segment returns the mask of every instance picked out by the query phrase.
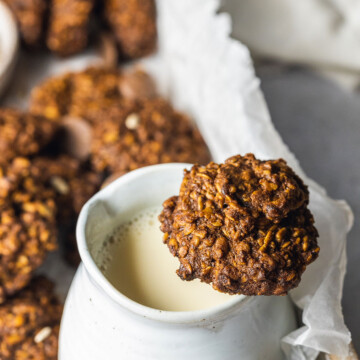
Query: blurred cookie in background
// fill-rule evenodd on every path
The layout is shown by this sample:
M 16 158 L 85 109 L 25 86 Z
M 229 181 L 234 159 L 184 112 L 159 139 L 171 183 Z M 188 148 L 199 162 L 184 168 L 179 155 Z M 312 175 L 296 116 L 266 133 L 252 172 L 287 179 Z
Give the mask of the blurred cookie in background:
M 157 38 L 156 17 L 156 8 L 154 0 L 104 0 L 104 8 L 105 18 L 113 31 L 119 46 L 121 56 L 128 59 L 133 59 L 142 57 L 150 54 L 155 51 Z
M 67 155 L 60 155 L 55 157 L 38 157 L 34 159 L 33 166 L 42 174 L 41 181 L 44 185 L 53 189 L 55 193 L 55 200 L 58 209 L 57 216 L 57 225 L 61 231 L 65 258 L 73 265 L 78 265 L 79 261 L 79 256 L 76 244 L 75 231 L 77 219 L 81 209 L 86 202 L 99 190 L 102 180 L 102 175 L 92 171 L 88 163 L 80 161 Z
M 80 52 L 87 46 L 89 33 L 90 15 L 94 5 L 94 0 L 53 0 L 50 2 L 49 17 L 49 22 L 46 40 L 46 44 L 51 51 L 61 56 L 68 56 Z
M 37 153 L 48 144 L 54 135 L 57 129 L 57 124 L 53 123 L 42 117 L 35 116 L 25 112 L 9 108 L 0 108 L 0 152 L 1 154 L 0 163 L 6 163 L 11 160 L 16 156 L 29 156 Z
M 158 97 L 153 99 L 146 99 L 127 104 L 127 106 L 116 106 L 98 113 L 99 121 L 94 122 L 91 161 L 95 170 L 111 173 L 120 173 L 130 171 L 145 166 L 162 163 L 175 162 L 205 163 L 210 160 L 210 155 L 206 145 L 200 133 L 191 122 L 187 116 L 174 110 L 170 104 L 163 98 Z
M 4 0 L 6 4 L 10 7 L 18 23 L 19 29 L 22 39 L 27 46 L 32 47 L 37 47 L 41 46 L 42 41 L 44 37 L 46 13 L 48 9 L 48 0 Z
M 97 109 L 106 107 L 118 102 L 121 96 L 118 87 L 120 76 L 119 71 L 111 69 L 99 67 L 91 67 L 83 71 L 77 72 L 71 72 L 49 78 L 34 88 L 31 93 L 30 106 L 30 112 L 35 115 L 42 116 L 55 121 L 61 121 L 61 117 L 67 115 L 75 116 L 87 120 L 91 119 L 91 113 Z
M 44 277 L 35 277 L 26 288 L 14 296 L 9 298 L 5 304 L 0 305 L 0 358 L 3 360 L 26 359 L 47 360 L 56 360 L 58 351 L 58 338 L 60 321 L 63 307 L 59 302 L 54 293 L 54 284 L 49 280 Z
M 116 39 L 117 47 L 112 49 L 111 62 L 113 63 L 119 59 L 118 52 L 123 60 L 139 58 L 150 54 L 155 51 L 157 38 L 156 19 L 156 6 L 154 0 L 108 0 L 97 3 L 93 0 L 5 0 L 15 17 L 24 43 L 30 50 L 47 47 L 50 51 L 62 57 L 66 57 L 79 53 L 85 49 L 92 38 L 104 40 L 101 35 L 105 29 Z M 103 12 L 104 16 L 98 16 Z
M 43 263 L 48 252 L 57 249 L 57 237 L 55 191 L 41 181 L 41 175 L 38 170 L 29 159 L 22 157 L 16 157 L 6 165 L 0 165 L 0 303 L 28 284 L 35 270 Z

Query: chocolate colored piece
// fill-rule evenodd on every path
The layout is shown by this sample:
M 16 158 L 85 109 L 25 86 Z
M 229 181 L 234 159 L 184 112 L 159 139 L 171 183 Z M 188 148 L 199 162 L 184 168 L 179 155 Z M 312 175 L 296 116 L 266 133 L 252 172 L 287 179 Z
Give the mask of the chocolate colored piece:
M 67 154 L 79 160 L 83 161 L 87 160 L 90 154 L 91 149 L 92 135 L 92 128 L 90 124 L 83 119 L 71 116 L 66 116 L 62 119 L 60 128 L 61 144 L 62 150 Z
M 314 225 L 314 219 L 307 207 L 309 200 L 308 189 L 284 160 L 259 161 L 251 153 L 243 157 L 239 155 L 227 159 L 224 164 L 211 163 L 206 166 L 194 165 L 190 171 L 186 171 L 180 190 L 179 196 L 173 196 L 164 202 L 160 220 L 165 242 L 173 255 L 179 258 L 180 266 L 177 272 L 180 278 L 187 280 L 198 278 L 205 283 L 211 283 L 214 289 L 231 294 L 260 295 L 282 295 L 298 285 L 305 268 L 318 257 L 319 249 L 317 241 L 318 234 Z
M 43 277 L 37 277 L 31 281 L 28 287 L 24 289 L 19 293 L 8 299 L 5 304 L 0 305 L 0 359 L 5 360 L 19 360 L 23 359 L 50 360 L 57 360 L 59 325 L 63 307 L 58 301 L 53 292 L 54 286 L 52 282 Z
M 156 26 L 156 9 L 154 0 L 105 0 L 105 16 L 117 39 L 121 53 L 123 57 L 132 59 L 142 57 L 151 54 L 156 48 L 157 33 Z
M 137 70 L 124 73 L 120 78 L 119 85 L 119 90 L 121 95 L 125 98 L 134 100 L 139 99 L 150 99 L 155 97 L 158 95 L 154 81 L 147 73 L 141 70 Z
M 199 132 L 191 123 L 188 117 L 181 113 L 175 111 L 167 101 L 161 98 L 125 102 L 120 106 L 104 109 L 103 113 L 98 113 L 99 121 L 94 121 L 92 153 L 92 166 L 99 171 L 107 171 L 111 173 L 123 173 L 144 166 L 161 163 L 178 162 L 207 163 L 210 159 L 209 152 Z
M 103 67 L 111 69 L 115 69 L 118 64 L 119 57 L 117 45 L 115 37 L 112 33 L 104 32 L 99 35 L 98 46 L 99 54 L 101 58 L 101 63 Z

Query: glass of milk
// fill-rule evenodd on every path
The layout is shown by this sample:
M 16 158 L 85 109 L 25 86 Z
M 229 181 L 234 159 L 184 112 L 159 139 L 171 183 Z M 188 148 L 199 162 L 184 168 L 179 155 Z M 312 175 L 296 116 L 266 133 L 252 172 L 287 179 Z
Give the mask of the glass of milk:
M 162 164 L 139 169 L 123 176 L 94 196 L 84 207 L 80 215 L 77 228 L 77 241 L 82 261 L 74 279 L 66 301 L 60 332 L 59 360 L 86 359 L 90 360 L 173 359 L 221 359 L 280 359 L 284 357 L 280 345 L 282 337 L 297 327 L 294 310 L 288 297 L 263 296 L 249 297 L 238 295 L 233 296 L 217 292 L 209 285 L 196 280 L 188 282 L 180 280 L 176 274 L 178 260 L 173 257 L 163 242 L 157 217 L 161 210 L 162 201 L 178 193 L 185 168 L 190 168 L 190 164 Z

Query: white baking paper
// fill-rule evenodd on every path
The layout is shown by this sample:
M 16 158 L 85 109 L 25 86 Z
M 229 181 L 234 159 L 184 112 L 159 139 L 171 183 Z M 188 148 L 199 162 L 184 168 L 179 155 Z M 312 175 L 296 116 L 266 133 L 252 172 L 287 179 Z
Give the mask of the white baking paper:
M 258 157 L 264 159 L 283 157 L 310 187 L 310 207 L 314 215 L 320 235 L 319 241 L 321 249 L 319 259 L 307 268 L 299 287 L 291 292 L 291 298 L 302 311 L 303 326 L 283 338 L 283 347 L 289 359 L 315 359 L 319 351 L 346 356 L 351 335 L 344 324 L 340 303 L 346 262 L 345 244 L 347 231 L 351 228 L 353 220 L 351 210 L 344 201 L 335 201 L 328 197 L 324 189 L 306 177 L 299 164 L 282 140 L 272 124 L 247 48 L 237 41 L 230 38 L 231 24 L 228 14 L 217 14 L 218 0 L 157 0 L 158 14 L 159 42 L 157 55 L 142 62 L 143 66 L 156 78 L 161 92 L 173 102 L 177 108 L 192 115 L 206 140 L 215 161 L 220 162 L 232 155 L 252 152 Z M 62 62 L 51 56 L 25 54 L 21 56 L 15 79 L 4 104 L 25 108 L 30 89 L 48 75 L 60 73 L 66 70 L 78 70 L 99 60 L 95 51 L 91 50 L 84 54 Z M 60 254 L 53 254 L 42 269 L 56 279 L 64 296 L 74 272 L 62 262 Z

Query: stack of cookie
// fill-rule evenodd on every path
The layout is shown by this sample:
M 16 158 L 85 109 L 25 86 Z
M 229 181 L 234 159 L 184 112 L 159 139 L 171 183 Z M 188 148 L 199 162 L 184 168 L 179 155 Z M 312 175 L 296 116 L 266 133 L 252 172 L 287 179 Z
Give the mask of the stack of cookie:
M 97 33 L 103 28 L 112 32 L 117 41 L 120 54 L 122 58 L 132 59 L 141 57 L 150 54 L 156 47 L 156 12 L 154 0 L 106 0 L 102 1 L 88 0 L 5 0 L 13 12 L 18 23 L 23 42 L 31 49 L 45 45 L 52 52 L 61 56 L 68 56 L 82 51 L 88 44 L 91 28 L 95 28 Z
M 56 217 L 57 209 L 54 190 L 42 182 L 42 174 L 37 167 L 33 165 L 33 159 L 50 141 L 56 130 L 54 125 L 45 119 L 10 109 L 0 109 L 0 147 L 2 155 L 0 159 L 0 359 L 25 359 L 29 358 L 44 359 L 55 359 L 57 348 L 57 334 L 62 308 L 54 296 L 51 281 L 44 279 L 31 279 L 34 272 L 43 262 L 47 253 L 57 248 L 57 234 Z
M 56 357 L 57 334 L 61 308 L 53 293 L 51 282 L 46 279 L 33 279 L 34 273 L 43 263 L 48 252 L 58 249 L 58 231 L 66 235 L 60 244 L 65 244 L 67 260 L 76 265 L 79 260 L 75 242 L 75 225 L 80 210 L 86 201 L 98 190 L 105 179 L 113 179 L 137 168 L 158 163 L 177 162 L 207 163 L 210 159 L 208 150 L 200 134 L 187 116 L 177 111 L 164 99 L 158 95 L 153 80 L 144 72 L 139 69 L 125 72 L 120 70 L 97 67 L 50 78 L 32 90 L 29 112 L 23 112 L 12 109 L 0 109 L 0 149 L 2 153 L 0 166 L 0 312 L 5 314 L 0 321 L 0 359 L 28 358 L 23 354 L 30 354 L 38 359 L 51 359 Z

